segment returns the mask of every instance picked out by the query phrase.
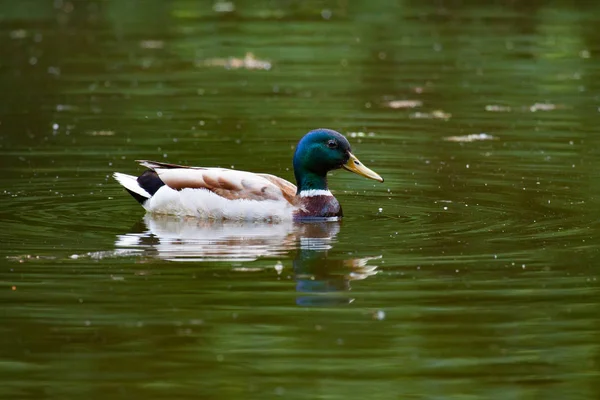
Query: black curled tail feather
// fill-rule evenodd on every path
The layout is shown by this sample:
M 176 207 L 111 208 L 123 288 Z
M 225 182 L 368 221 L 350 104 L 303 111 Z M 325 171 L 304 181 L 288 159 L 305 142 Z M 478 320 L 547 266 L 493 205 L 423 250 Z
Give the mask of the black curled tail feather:
M 166 184 L 160 179 L 158 175 L 154 170 L 148 169 L 141 175 L 137 179 L 139 186 L 148 192 L 152 196 L 163 186 Z M 144 198 L 144 201 L 148 199 Z
M 155 171 L 151 170 L 146 170 L 141 176 L 137 177 L 119 173 L 115 173 L 114 176 L 134 199 L 142 205 L 152 197 L 165 183 L 160 179 Z
M 112 175 L 130 194 L 134 198 L 143 206 L 164 184 L 155 171 L 148 170 L 138 177 L 135 176 L 117 172 Z

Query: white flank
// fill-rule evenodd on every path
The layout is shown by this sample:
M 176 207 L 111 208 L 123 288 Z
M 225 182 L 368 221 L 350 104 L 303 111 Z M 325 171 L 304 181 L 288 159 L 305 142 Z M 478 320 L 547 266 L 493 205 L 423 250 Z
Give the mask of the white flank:
M 299 196 L 302 197 L 324 196 L 333 196 L 331 192 L 328 190 L 323 190 L 312 189 L 308 190 L 304 190 L 300 192 Z
M 131 175 L 115 172 L 113 176 L 119 183 L 127 189 L 144 197 L 148 198 L 148 199 L 152 197 L 146 190 L 139 186 L 137 181 L 137 177 Z
M 242 199 L 230 200 L 222 197 L 206 189 L 185 188 L 181 190 L 175 190 L 165 185 L 160 188 L 143 206 L 147 211 L 159 214 L 166 214 L 184 216 L 191 216 L 203 219 L 252 221 L 263 220 L 278 221 L 289 220 L 293 219 L 293 212 L 296 208 L 286 201 L 266 200 L 259 201 Z

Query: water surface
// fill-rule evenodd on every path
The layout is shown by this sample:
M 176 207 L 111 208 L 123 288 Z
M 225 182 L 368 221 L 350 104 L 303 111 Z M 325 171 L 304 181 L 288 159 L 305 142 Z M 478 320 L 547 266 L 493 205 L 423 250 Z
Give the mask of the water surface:
M 257 2 L 160 1 L 48 2 L 34 0 L 0 4 L 0 151 L 1 155 L 0 230 L 0 356 L 1 396 L 8 398 L 273 398 L 498 398 L 596 399 L 600 397 L 598 254 L 600 76 L 599 7 L 587 2 L 493 2 L 486 5 L 471 1 Z M 347 135 L 359 159 L 386 178 L 382 185 L 339 170 L 330 175 L 330 185 L 347 215 L 341 223 L 315 224 L 208 223 L 184 218 L 145 216 L 141 208 L 110 176 L 115 171 L 136 174 L 143 170 L 134 160 L 147 159 L 266 172 L 292 180 L 291 159 L 296 141 L 315 127 L 330 127 Z

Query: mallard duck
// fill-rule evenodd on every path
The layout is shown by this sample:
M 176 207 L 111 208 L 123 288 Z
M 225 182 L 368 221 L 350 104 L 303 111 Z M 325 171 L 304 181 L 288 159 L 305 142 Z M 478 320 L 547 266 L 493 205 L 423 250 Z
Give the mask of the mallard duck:
M 316 129 L 306 134 L 298 143 L 293 158 L 294 175 L 298 186 L 274 175 L 219 168 L 193 167 L 145 160 L 137 161 L 148 169 L 139 177 L 116 172 L 114 177 L 148 212 L 192 216 L 204 219 L 260 220 L 303 220 L 318 219 L 337 220 L 343 216 L 342 208 L 327 186 L 327 172 L 341 168 L 383 183 L 383 178 L 362 164 L 352 153 L 348 140 L 337 131 L 326 129 Z

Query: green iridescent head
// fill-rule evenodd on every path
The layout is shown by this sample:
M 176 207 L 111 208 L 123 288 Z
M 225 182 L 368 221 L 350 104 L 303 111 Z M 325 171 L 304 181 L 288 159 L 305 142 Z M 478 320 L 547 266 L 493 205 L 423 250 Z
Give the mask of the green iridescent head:
M 383 182 L 383 178 L 373 171 L 363 165 L 351 152 L 350 144 L 344 136 L 334 130 L 326 129 L 316 129 L 306 134 L 298 143 L 293 160 L 294 171 L 298 189 L 298 193 L 304 190 L 327 190 L 326 174 L 330 171 L 336 169 L 343 168 L 368 178 Z

